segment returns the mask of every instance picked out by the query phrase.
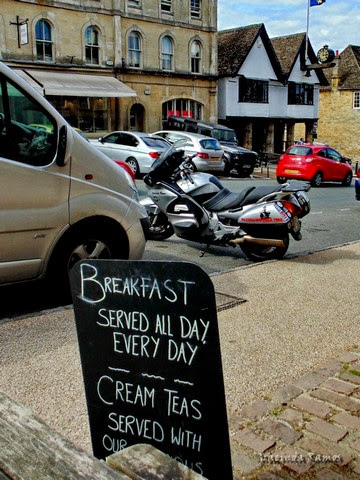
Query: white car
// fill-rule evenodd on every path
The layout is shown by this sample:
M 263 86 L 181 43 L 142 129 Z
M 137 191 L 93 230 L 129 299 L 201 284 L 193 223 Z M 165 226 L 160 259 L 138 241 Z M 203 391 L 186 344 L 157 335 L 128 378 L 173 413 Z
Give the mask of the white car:
M 171 145 L 165 140 L 152 134 L 142 132 L 114 131 L 96 140 L 89 140 L 93 145 L 110 158 L 114 160 L 120 160 L 126 162 L 131 167 L 134 172 L 136 177 L 149 172 L 153 163 L 160 155 L 164 151 Z
M 217 139 L 203 135 L 189 132 L 164 130 L 153 133 L 158 137 L 161 137 L 171 143 L 176 148 L 184 150 L 186 155 L 197 155 L 192 158 L 192 165 L 190 162 L 190 165 L 194 171 L 200 171 L 223 172 L 225 167 L 224 160 L 224 150 Z

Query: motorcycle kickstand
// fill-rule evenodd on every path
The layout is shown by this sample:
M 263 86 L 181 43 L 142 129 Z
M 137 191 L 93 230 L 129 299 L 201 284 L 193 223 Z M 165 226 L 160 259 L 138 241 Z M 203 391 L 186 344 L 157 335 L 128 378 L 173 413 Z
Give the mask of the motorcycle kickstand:
M 199 257 L 202 258 L 208 250 L 210 246 L 210 244 L 206 244 L 206 247 L 200 252 Z

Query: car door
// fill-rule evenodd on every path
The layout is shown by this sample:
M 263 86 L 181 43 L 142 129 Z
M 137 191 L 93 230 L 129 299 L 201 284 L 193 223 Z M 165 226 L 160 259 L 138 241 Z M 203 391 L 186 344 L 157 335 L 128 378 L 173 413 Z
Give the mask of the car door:
M 345 165 L 342 161 L 342 157 L 340 153 L 335 150 L 331 148 L 327 148 L 327 156 L 329 160 L 331 177 L 331 180 L 342 180 L 345 176 L 348 170 Z
M 36 100 L 1 73 L 0 78 L 0 240 L 0 283 L 36 278 L 44 267 L 44 260 L 55 239 L 69 222 L 69 210 L 68 203 L 70 183 L 69 175 L 71 162 L 61 167 L 56 164 L 58 130 L 56 121 L 52 117 Z
M 113 159 L 117 159 L 122 160 L 117 153 L 117 145 L 120 141 L 122 133 L 118 132 L 113 132 L 94 142 L 90 142 L 95 144 L 96 148 L 97 148 L 103 153 L 109 157 Z

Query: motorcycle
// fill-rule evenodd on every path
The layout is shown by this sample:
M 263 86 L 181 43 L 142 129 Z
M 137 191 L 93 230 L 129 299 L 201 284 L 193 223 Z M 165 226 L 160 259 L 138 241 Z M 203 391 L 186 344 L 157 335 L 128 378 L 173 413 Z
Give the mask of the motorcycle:
M 170 147 L 154 162 L 149 173 L 144 176 L 144 182 L 148 190 L 148 197 L 141 200 L 148 213 L 150 223 L 147 238 L 153 240 L 164 240 L 175 234 L 180 238 L 207 245 L 205 251 L 212 245 L 240 247 L 245 255 L 252 261 L 282 258 L 289 247 L 289 234 L 297 241 L 301 240 L 301 218 L 310 213 L 310 202 L 305 192 L 310 191 L 310 184 L 306 182 L 294 181 L 274 187 L 270 186 L 249 187 L 239 193 L 232 192 L 223 186 L 217 177 L 206 173 L 192 171 L 189 167 L 192 157 L 184 157 L 184 151 Z

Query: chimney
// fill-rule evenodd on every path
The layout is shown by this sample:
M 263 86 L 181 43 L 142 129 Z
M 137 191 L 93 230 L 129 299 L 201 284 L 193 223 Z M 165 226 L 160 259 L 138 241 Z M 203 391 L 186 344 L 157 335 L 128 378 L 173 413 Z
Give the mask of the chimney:
M 340 56 L 339 55 L 338 50 L 336 50 L 336 56 L 333 62 L 336 65 L 332 68 L 331 81 L 331 85 L 332 89 L 336 90 L 339 88 L 340 84 L 341 77 L 339 71 Z

